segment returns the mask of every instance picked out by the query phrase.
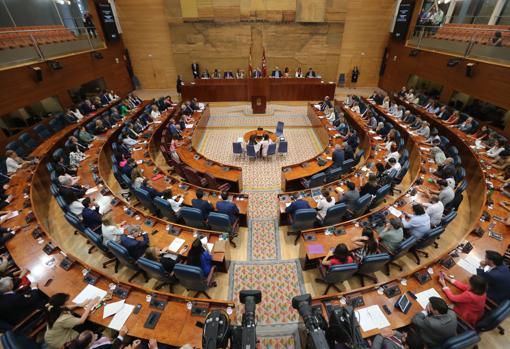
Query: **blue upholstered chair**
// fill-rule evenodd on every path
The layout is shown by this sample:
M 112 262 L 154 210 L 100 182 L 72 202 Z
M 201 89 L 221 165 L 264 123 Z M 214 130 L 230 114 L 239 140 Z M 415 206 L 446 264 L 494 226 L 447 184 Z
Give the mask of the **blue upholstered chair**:
M 58 195 L 54 197 L 56 198 L 57 203 L 64 212 L 67 212 L 69 208 L 68 207 L 67 203 L 65 201 L 62 197 L 63 196 Z
M 269 144 L 266 158 L 269 158 L 275 155 L 276 153 L 276 143 L 271 143 L 273 144 Z
M 333 265 L 328 268 L 324 266 L 320 262 L 319 267 L 319 271 L 321 274 L 322 278 L 316 278 L 315 281 L 319 283 L 328 284 L 323 294 L 326 295 L 332 286 L 337 292 L 342 292 L 336 284 L 342 282 L 351 278 L 358 270 L 358 265 L 355 263 L 344 264 L 338 265 Z
M 25 336 L 15 334 L 11 331 L 6 331 L 0 338 L 0 342 L 3 349 L 39 349 L 42 347 L 33 340 Z
M 160 215 L 172 222 L 176 222 L 178 221 L 178 217 L 172 208 L 170 203 L 166 200 L 160 197 L 155 197 L 154 200 L 154 204 L 159 211 Z
M 499 334 L 504 335 L 505 331 L 500 325 L 510 314 L 510 300 L 505 300 L 495 307 L 494 307 L 484 315 L 480 321 L 475 325 L 475 329 L 479 332 L 484 332 L 492 330 L 498 328 Z
M 310 177 L 310 179 L 303 179 L 300 183 L 306 188 L 311 188 L 318 187 L 323 185 L 326 177 L 326 173 L 325 172 L 321 172 L 315 174 Z
M 277 122 L 276 130 L 275 132 L 276 136 L 280 137 L 283 136 L 284 123 L 280 121 Z
M 466 349 L 471 347 L 475 345 L 481 341 L 480 336 L 476 332 L 472 330 L 468 330 L 461 333 L 455 336 L 451 337 L 440 346 L 431 348 L 432 349 Z
M 28 155 L 28 151 L 24 148 L 17 142 L 16 141 L 12 141 L 8 143 L 5 148 L 7 150 L 11 150 L 15 152 L 16 152 L 17 155 L 23 158 L 27 157 Z
M 416 264 L 420 265 L 420 254 L 428 258 L 429 254 L 422 249 L 424 249 L 434 244 L 435 248 L 438 246 L 436 241 L 445 230 L 445 228 L 439 225 L 438 227 L 431 229 L 422 239 L 418 240 L 416 244 L 411 248 L 411 252 L 412 252 L 416 259 Z
M 65 152 L 62 148 L 58 148 L 53 151 L 52 156 L 53 161 L 58 162 L 58 161 L 60 158 L 64 158 L 64 162 L 66 162 L 66 157 L 67 159 Z
M 445 215 L 444 215 L 442 219 L 440 224 L 445 228 L 456 218 L 457 214 L 457 212 L 456 211 L 452 211 Z
M 355 156 L 354 161 L 354 165 L 355 167 L 359 163 L 361 159 L 364 155 L 366 150 L 362 149 L 358 151 Z
M 64 215 L 65 218 L 73 227 L 75 229 L 74 234 L 80 233 L 83 235 L 85 228 L 82 224 L 81 219 L 72 213 L 70 212 L 66 212 Z
M 54 117 L 48 124 L 49 127 L 55 132 L 57 132 L 63 129 L 64 127 L 63 123 L 56 117 Z
M 291 225 L 288 230 L 288 235 L 296 235 L 294 243 L 296 245 L 298 241 L 301 234 L 301 231 L 313 228 L 315 224 L 316 220 L 317 210 L 309 208 L 311 209 L 297 209 L 292 220 Z
M 102 236 L 96 233 L 89 228 L 85 228 L 83 233 L 84 237 L 89 241 L 92 246 L 88 251 L 89 255 L 93 249 L 97 249 L 101 254 L 108 259 L 103 263 L 103 268 L 116 261 L 116 259 L 105 244 L 103 242 Z
M 148 209 L 151 213 L 155 215 L 159 215 L 159 213 L 158 209 L 155 205 L 152 198 L 149 193 L 145 190 L 140 188 L 136 188 L 132 190 L 134 191 L 133 192 L 136 197 L 146 209 Z
M 370 208 L 374 208 L 376 207 L 384 201 L 385 203 L 385 197 L 389 194 L 391 190 L 391 184 L 387 184 L 382 186 L 376 191 L 375 199 L 374 197 L 372 201 L 371 200 Z
M 280 141 L 278 144 L 278 153 L 279 155 L 283 155 L 288 153 L 288 142 L 286 141 Z
M 215 282 L 213 282 L 213 278 L 215 270 L 215 266 L 212 267 L 208 276 L 204 276 L 202 269 L 200 267 L 183 264 L 176 264 L 174 268 L 174 276 L 178 279 L 179 283 L 187 289 L 187 290 L 196 291 L 196 294 L 192 297 L 198 297 L 198 295 L 202 293 L 209 299 L 211 298 L 207 293 L 208 288 L 217 286 Z
M 370 194 L 366 194 L 362 196 L 355 202 L 355 203 L 353 208 L 348 211 L 350 211 L 350 215 L 354 218 L 364 214 L 367 210 L 372 200 L 372 196 Z
M 182 207 L 180 211 L 182 217 L 185 223 L 185 225 L 196 228 L 201 229 L 206 229 L 208 228 L 203 218 L 202 212 L 199 209 L 191 207 Z
M 346 203 L 340 203 L 328 208 L 328 209 L 322 223 L 323 226 L 329 226 L 334 225 L 341 222 L 346 214 L 347 212 L 348 207 Z
M 348 159 L 343 161 L 341 168 L 342 169 L 341 174 L 344 174 L 350 171 L 355 165 L 355 160 L 353 159 Z
M 325 183 L 330 183 L 334 181 L 339 180 L 343 172 L 342 171 L 342 167 L 338 167 L 333 169 L 328 169 L 328 171 L 326 173 Z
M 155 289 L 158 290 L 164 286 L 168 285 L 171 293 L 173 292 L 174 279 L 171 274 L 166 271 L 161 263 L 156 261 L 150 260 L 144 257 L 140 257 L 136 263 L 142 271 L 143 270 L 150 278 L 156 279 L 161 282 L 155 286 Z
M 130 282 L 136 277 L 141 274 L 144 276 L 146 283 L 148 281 L 148 277 L 144 270 L 140 269 L 138 265 L 136 264 L 136 260 L 131 257 L 128 251 L 125 247 L 118 243 L 114 241 L 110 240 L 107 244 L 108 248 L 115 258 L 116 259 L 115 264 L 115 273 L 119 272 L 118 271 L 119 263 L 136 272 L 130 277 L 128 281 Z
M 363 257 L 359 265 L 358 273 L 355 273 L 359 276 L 362 288 L 365 284 L 364 279 L 367 278 L 371 280 L 375 283 L 379 282 L 373 274 L 376 272 L 381 270 L 389 263 L 391 258 L 388 253 L 380 253 L 378 254 L 368 255 Z
M 238 221 L 234 224 L 231 223 L 228 215 L 223 213 L 214 212 L 210 212 L 207 219 L 207 223 L 211 230 L 222 232 L 227 232 L 229 235 L 229 242 L 235 247 L 237 246 L 233 240 L 238 234 L 239 225 Z
M 398 267 L 400 271 L 403 271 L 403 267 L 400 264 L 396 263 L 397 260 L 409 252 L 412 247 L 416 245 L 417 241 L 416 237 L 411 236 L 404 240 L 403 240 L 395 250 L 390 252 L 390 261 L 386 265 L 386 273 L 389 277 L 390 273 L 390 268 L 392 265 Z
M 255 148 L 253 144 L 248 144 L 246 147 L 246 155 L 247 155 L 249 159 L 256 159 L 257 155 L 255 151 Z
M 43 141 L 49 138 L 54 133 L 48 129 L 45 125 L 41 124 L 34 126 L 34 131 L 41 139 Z
M 233 142 L 233 154 L 238 156 L 240 157 L 244 156 L 244 152 L 242 147 L 242 143 L 240 142 Z

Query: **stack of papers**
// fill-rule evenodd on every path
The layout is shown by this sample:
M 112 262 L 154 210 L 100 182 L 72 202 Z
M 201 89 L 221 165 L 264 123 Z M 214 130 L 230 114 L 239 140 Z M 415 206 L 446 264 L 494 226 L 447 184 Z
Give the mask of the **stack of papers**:
M 391 205 L 388 209 L 389 212 L 393 215 L 398 218 L 402 215 L 402 212 L 401 211 L 397 209 L 392 206 Z
M 416 294 L 417 299 L 416 300 L 421 306 L 424 310 L 429 302 L 429 298 L 432 297 L 437 297 L 441 298 L 440 294 L 433 288 L 429 289 Z
M 357 310 L 355 312 L 357 319 L 363 331 L 366 332 L 376 329 L 381 329 L 390 326 L 390 324 L 386 317 L 378 305 L 375 305 Z
M 12 211 L 8 213 L 7 214 L 0 217 L 0 222 L 3 222 L 10 219 L 15 217 L 19 215 L 19 211 L 15 210 L 17 211 Z
M 76 304 L 80 304 L 88 300 L 91 300 L 97 297 L 101 299 L 105 297 L 107 293 L 108 292 L 92 285 L 88 285 L 71 301 Z
M 461 259 L 456 263 L 471 274 L 475 274 L 477 273 L 476 269 L 480 267 L 480 259 L 479 259 L 473 255 L 467 255 L 465 258 Z
M 115 315 L 112 319 L 108 327 L 118 331 L 122 328 L 132 312 L 135 307 L 134 305 L 126 304 L 124 303 L 122 307 L 115 313 Z
M 168 247 L 169 251 L 176 253 L 181 248 L 185 241 L 186 240 L 176 237 Z
M 320 104 L 314 104 L 314 107 L 319 110 L 320 110 L 321 107 Z
M 95 187 L 89 188 L 85 193 L 85 195 L 89 196 L 90 195 L 97 192 L 98 190 L 97 186 Z
M 193 124 L 187 124 L 186 123 L 185 128 L 193 128 Z

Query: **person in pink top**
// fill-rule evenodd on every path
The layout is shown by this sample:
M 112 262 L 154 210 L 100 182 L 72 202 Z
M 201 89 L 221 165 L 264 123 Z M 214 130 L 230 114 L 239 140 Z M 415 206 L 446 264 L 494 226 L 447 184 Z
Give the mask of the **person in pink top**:
M 480 320 L 484 313 L 484 309 L 486 301 L 487 282 L 481 277 L 476 275 L 471 276 L 469 280 L 469 286 L 457 280 L 447 277 L 441 272 L 439 276 L 439 283 L 443 286 L 443 290 L 449 300 L 453 302 L 454 306 L 453 310 L 463 319 L 468 323 L 473 326 Z M 446 284 L 446 280 L 464 292 L 455 295 Z

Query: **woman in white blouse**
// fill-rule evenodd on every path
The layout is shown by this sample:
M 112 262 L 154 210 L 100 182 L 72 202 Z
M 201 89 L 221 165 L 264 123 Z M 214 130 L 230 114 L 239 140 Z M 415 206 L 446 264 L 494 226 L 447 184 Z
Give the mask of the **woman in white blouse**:
M 6 153 L 7 158 L 6 159 L 6 163 L 7 173 L 9 174 L 13 174 L 20 168 L 27 163 L 27 162 L 22 159 L 17 155 L 15 151 L 11 150 L 7 150 Z
M 124 234 L 124 230 L 114 223 L 111 214 L 105 214 L 102 218 L 102 228 L 101 228 L 103 240 L 103 244 L 105 244 L 109 241 L 120 242 L 120 237 Z
M 267 158 L 267 156 L 269 145 L 273 143 L 268 134 L 264 134 L 263 139 L 260 143 L 262 155 L 263 158 Z
M 296 70 L 295 74 L 295 78 L 303 78 L 303 74 L 301 68 L 302 67 L 298 67 Z
M 490 148 L 487 152 L 487 156 L 494 158 L 496 158 L 498 155 L 506 149 L 502 146 L 500 139 L 496 139 L 492 148 Z
M 174 196 L 171 189 L 167 189 L 163 194 L 163 198 L 169 202 L 171 206 L 172 209 L 176 215 L 179 214 L 184 199 L 182 195 L 176 195 Z
M 326 216 L 327 212 L 327 210 L 331 207 L 335 205 L 335 198 L 331 196 L 329 191 L 323 190 L 321 194 L 322 194 L 322 198 L 318 201 L 317 206 L 317 216 L 319 220 L 323 221 Z
M 160 118 L 161 114 L 159 111 L 157 106 L 155 105 L 152 106 L 151 114 L 150 114 L 153 120 L 158 120 Z
M 359 114 L 360 112 L 360 108 L 358 102 L 354 102 L 352 108 L 350 109 L 354 112 Z

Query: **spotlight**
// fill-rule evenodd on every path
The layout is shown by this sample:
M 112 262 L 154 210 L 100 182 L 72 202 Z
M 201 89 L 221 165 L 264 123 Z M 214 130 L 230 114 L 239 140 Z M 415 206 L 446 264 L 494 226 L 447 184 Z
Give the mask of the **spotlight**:
M 414 49 L 409 52 L 409 56 L 414 57 L 418 55 L 420 51 L 416 49 Z
M 98 60 L 100 60 L 104 58 L 102 54 L 103 53 L 97 52 L 92 52 L 93 57 Z
M 52 70 L 59 70 L 63 69 L 63 65 L 58 61 L 48 61 L 48 63 Z
M 447 65 L 449 67 L 453 67 L 457 65 L 461 62 L 461 60 L 457 58 L 452 58 L 448 60 Z

